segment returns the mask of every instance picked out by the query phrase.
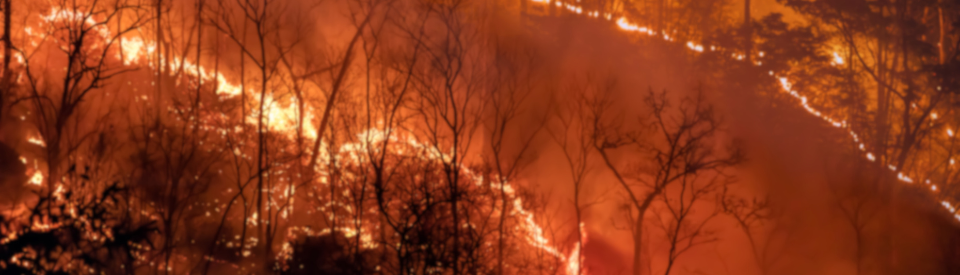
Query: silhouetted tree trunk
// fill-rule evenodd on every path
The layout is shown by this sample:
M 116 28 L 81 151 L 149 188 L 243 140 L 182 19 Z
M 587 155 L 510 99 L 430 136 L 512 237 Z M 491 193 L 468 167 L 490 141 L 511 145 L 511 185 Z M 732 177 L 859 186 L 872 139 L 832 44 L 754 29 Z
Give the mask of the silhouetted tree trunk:
M 594 108 L 601 108 L 594 104 L 606 104 L 604 96 L 610 93 L 614 86 L 612 81 L 604 83 L 594 83 L 590 76 L 582 83 L 575 83 L 571 85 L 569 101 L 557 108 L 555 117 L 559 124 L 556 130 L 550 131 L 550 135 L 560 148 L 569 171 L 573 192 L 573 208 L 574 212 L 576 241 L 574 249 L 578 253 L 571 253 L 572 258 L 568 258 L 567 261 L 576 261 L 575 275 L 579 275 L 584 273 L 583 260 L 584 239 L 583 224 L 583 211 L 592 203 L 585 203 L 585 186 L 590 168 L 589 156 L 592 149 L 592 137 Z
M 12 57 L 11 28 L 12 5 L 11 4 L 12 0 L 3 0 L 4 25 L 3 40 L 4 51 L 3 54 L 3 74 L 0 78 L 0 105 L 0 130 L 3 130 L 3 122 L 6 99 L 11 94 L 10 75 L 11 77 L 10 66 L 10 60 Z
M 939 30 L 939 41 L 938 46 L 939 64 L 943 66 L 946 62 L 946 53 L 945 48 L 947 47 L 946 34 L 946 30 L 947 26 L 945 17 L 944 16 L 944 8 L 945 2 L 942 0 L 938 0 L 937 5 L 938 28 Z

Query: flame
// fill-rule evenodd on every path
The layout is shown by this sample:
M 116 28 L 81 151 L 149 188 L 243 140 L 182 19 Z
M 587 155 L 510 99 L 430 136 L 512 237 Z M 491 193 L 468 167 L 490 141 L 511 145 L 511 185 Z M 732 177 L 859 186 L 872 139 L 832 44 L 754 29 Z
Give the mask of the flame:
M 552 246 L 548 238 L 544 235 L 544 231 L 541 226 L 537 223 L 534 214 L 525 209 L 521 198 L 515 194 L 515 189 L 510 183 L 504 182 L 498 182 L 488 187 L 498 189 L 503 186 L 504 192 L 512 200 L 513 210 L 513 214 L 521 217 L 521 224 L 520 229 L 524 231 L 528 244 L 549 254 L 561 259 L 567 259 L 556 247 Z M 408 146 L 426 151 L 427 153 L 424 157 L 428 160 L 439 161 L 450 154 L 442 154 L 431 146 L 422 143 L 415 139 L 412 134 L 402 137 L 388 136 L 383 130 L 377 129 L 369 129 L 359 134 L 357 140 L 363 140 L 372 141 L 372 143 L 378 143 L 389 139 L 394 141 L 398 141 Z M 366 148 L 366 144 L 362 143 L 349 143 L 343 145 L 340 150 L 349 154 L 355 159 Z M 462 167 L 463 172 L 470 178 L 474 179 L 476 184 L 481 184 L 483 180 L 479 173 L 473 171 L 467 167 Z
M 833 57 L 832 64 L 835 65 L 842 65 L 844 64 L 844 60 L 837 52 L 833 52 Z
M 117 54 L 118 59 L 122 58 L 123 64 L 128 66 L 134 64 L 140 60 L 143 56 L 150 55 L 156 50 L 156 46 L 153 44 L 145 44 L 143 40 L 139 37 L 135 37 L 130 39 L 125 38 L 121 38 L 120 46 L 121 46 L 120 50 Z
M 265 95 L 265 104 L 263 121 L 269 130 L 288 134 L 289 137 L 294 137 L 298 131 L 297 130 L 300 113 L 296 98 L 291 100 L 290 104 L 284 105 L 275 100 L 272 94 Z M 300 131 L 308 138 L 312 140 L 316 140 L 316 126 L 311 122 L 314 117 L 313 111 L 309 108 L 305 108 L 303 119 L 303 129 Z M 259 116 L 258 110 L 254 110 L 247 119 L 247 123 L 255 125 Z
M 33 176 L 29 179 L 28 183 L 33 185 L 40 186 L 42 183 L 44 179 L 44 177 L 40 170 L 38 170 L 34 172 Z
M 39 146 L 42 147 L 46 147 L 46 145 L 44 141 L 40 138 L 35 136 L 31 136 L 27 138 L 27 140 L 28 142 Z
M 318 138 L 313 124 L 314 112 L 309 106 L 304 110 L 299 110 L 296 100 L 284 105 L 274 100 L 272 93 L 267 95 L 264 105 L 264 122 L 269 130 L 295 135 L 297 128 L 297 122 L 302 112 L 304 119 L 304 130 L 307 138 L 314 140 Z M 566 261 L 568 273 L 582 269 L 579 265 L 581 259 L 579 243 L 567 257 L 550 244 L 532 213 L 524 209 L 521 198 L 515 195 L 512 186 L 505 183 L 497 183 L 505 189 L 512 199 L 514 208 L 514 213 L 522 218 L 521 228 L 525 233 L 527 240 L 530 245 Z M 184 61 L 180 64 L 179 58 L 173 58 L 170 64 L 184 67 L 185 74 L 206 81 L 215 81 L 218 88 L 215 93 L 223 98 L 232 98 L 251 91 L 243 91 L 239 85 L 231 83 L 221 74 L 212 75 L 202 65 Z M 156 51 L 156 43 L 137 37 L 121 39 L 116 57 L 125 65 L 140 64 Z M 110 32 L 105 25 L 98 25 L 91 14 L 57 8 L 53 8 L 49 14 L 39 16 L 46 22 L 75 22 L 95 27 L 98 34 L 104 37 L 110 37 Z M 847 122 L 828 117 L 808 103 L 808 99 L 792 89 L 791 81 L 785 77 L 779 77 L 770 72 L 779 81 L 783 91 L 797 99 L 801 107 L 810 114 L 820 118 L 836 128 L 848 128 Z M 619 17 L 615 22 L 617 27 L 625 31 L 634 32 L 655 36 L 657 32 L 651 28 L 632 23 L 625 17 Z M 689 40 L 686 45 L 689 50 L 702 53 L 708 48 L 715 52 L 719 47 L 713 46 L 706 47 Z M 584 14 L 584 9 L 579 6 L 557 1 L 556 5 L 576 14 Z M 586 16 L 612 21 L 612 14 L 595 11 L 586 11 Z M 960 221 L 960 216 L 950 201 L 943 200 L 940 204 Z M 340 148 L 356 156 L 364 145 L 352 144 Z M 40 185 L 44 179 L 42 174 L 38 169 L 29 180 L 30 184 Z M 360 230 L 343 228 L 341 231 L 352 236 L 360 234 L 362 239 L 371 240 Z M 375 129 L 368 130 L 363 134 L 380 138 L 392 138 Z M 913 179 L 891 167 L 901 182 L 912 183 Z M 42 139 L 30 135 L 26 141 L 42 147 L 46 146 Z M 445 154 L 428 149 L 427 158 L 442 159 Z M 843 65 L 844 61 L 837 52 L 833 52 L 833 61 L 834 65 Z M 867 151 L 854 131 L 850 130 L 850 135 L 854 141 L 859 143 L 861 150 Z M 31 28 L 26 26 L 25 31 L 30 37 L 41 36 Z M 258 117 L 252 115 L 246 119 L 246 123 L 257 123 Z M 403 140 L 412 146 L 420 144 L 415 140 L 409 137 Z M 872 152 L 866 152 L 865 157 L 872 162 L 877 158 Z M 744 54 L 731 54 L 732 59 L 745 60 Z M 665 32 L 661 38 L 667 41 L 675 40 Z M 936 191 L 938 186 L 927 181 L 931 190 Z M 22 55 L 18 55 L 16 61 L 21 64 L 24 62 Z M 535 3 L 548 3 L 548 0 L 530 0 Z M 951 129 L 947 129 L 947 135 L 952 138 L 954 134 Z M 57 186 L 57 194 L 62 194 L 63 186 Z M 41 224 L 35 226 L 49 228 L 54 225 Z M 467 169 L 466 173 L 480 177 Z M 158 64 L 146 63 L 153 68 Z M 938 116 L 934 112 L 933 119 Z M 27 159 L 21 159 L 25 164 Z M 950 164 L 955 164 L 952 158 Z
M 692 42 L 687 42 L 687 44 L 686 44 L 688 48 L 694 51 L 701 52 L 701 53 L 704 52 L 704 47 L 691 41 Z
M 801 107 L 810 114 L 821 119 L 836 128 L 849 128 L 845 121 L 832 118 L 810 105 L 806 96 L 802 96 L 799 92 L 792 90 L 792 83 L 788 78 L 775 75 L 771 70 L 770 75 L 776 78 L 780 82 L 782 90 L 799 101 Z M 657 33 L 650 28 L 638 25 L 629 21 L 626 17 L 620 17 L 615 22 L 616 26 L 625 31 L 643 33 L 653 36 Z M 890 166 L 890 171 L 898 173 L 897 178 L 899 181 L 908 184 L 914 182 L 912 179 L 896 169 L 896 167 Z M 943 201 L 942 205 L 950 212 L 957 221 L 960 221 L 960 214 L 956 214 L 956 212 L 949 202 Z M 838 52 L 832 52 L 833 57 L 831 63 L 835 65 L 843 65 L 845 62 Z M 859 140 L 857 133 L 851 129 L 849 133 L 853 141 L 859 144 L 860 150 L 866 151 L 865 147 Z M 703 47 L 691 41 L 687 43 L 687 48 L 697 52 L 702 52 Z M 865 158 L 872 162 L 876 161 L 876 156 L 871 152 L 866 152 Z M 730 56 L 737 60 L 745 60 L 745 55 L 735 53 Z M 952 138 L 955 134 L 952 129 L 946 129 L 948 137 Z M 667 41 L 674 40 L 665 33 L 662 38 Z M 556 6 L 572 6 L 558 1 Z M 938 189 L 934 183 L 930 189 L 934 192 Z M 709 46 L 710 51 L 715 51 L 717 46 Z M 759 61 L 753 64 L 757 66 L 763 65 Z M 937 119 L 936 112 L 931 117 Z M 759 56 L 763 57 L 764 53 L 760 52 Z M 534 2 L 539 3 L 542 1 L 532 0 Z M 943 90 L 938 85 L 937 90 Z M 954 164 L 953 158 L 949 163 Z M 606 20 L 612 20 L 608 16 Z

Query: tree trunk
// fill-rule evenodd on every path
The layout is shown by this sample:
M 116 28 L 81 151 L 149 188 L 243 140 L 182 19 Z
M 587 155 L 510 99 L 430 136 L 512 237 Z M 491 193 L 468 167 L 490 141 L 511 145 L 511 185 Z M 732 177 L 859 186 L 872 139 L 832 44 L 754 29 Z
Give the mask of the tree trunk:
M 198 0 L 197 21 L 197 30 L 196 61 L 196 75 L 201 76 L 200 66 L 201 66 L 202 35 L 202 14 L 205 0 Z M 197 81 L 196 100 L 194 108 L 193 112 L 199 112 L 201 90 L 203 82 L 203 77 L 197 77 Z M 199 129 L 200 127 L 196 125 L 195 129 Z M 199 123 L 199 119 L 196 120 L 196 122 Z
M 751 8 L 750 10 L 751 5 L 751 1 L 749 0 L 744 0 L 744 18 L 743 27 L 745 28 L 749 28 L 749 26 L 751 18 Z
M 4 22 L 4 31 L 3 36 L 4 52 L 2 84 L 0 94 L 0 129 L 2 129 L 3 121 L 3 113 L 6 95 L 9 93 L 10 87 L 9 83 L 10 73 L 10 61 L 12 53 L 12 46 L 10 34 L 11 32 L 11 14 L 12 16 L 11 4 L 12 0 L 6 0 L 3 2 Z
M 658 35 L 662 37 L 662 35 L 665 33 L 664 28 L 664 26 L 665 4 L 666 0 L 660 0 L 659 2 L 658 11 L 659 15 L 658 16 L 658 20 L 657 27 Z
M 945 47 L 946 45 L 946 24 L 944 15 L 943 6 L 945 4 L 943 0 L 938 0 L 938 7 L 939 39 L 939 44 L 938 48 L 939 52 L 939 64 L 944 66 L 946 59 Z
M 751 55 L 753 43 L 752 38 L 751 13 L 751 0 L 744 0 L 744 20 L 743 24 L 744 40 L 744 54 L 745 58 L 749 63 L 751 60 Z
M 526 17 L 527 11 L 527 0 L 519 0 L 520 4 L 520 11 L 521 21 L 525 15 Z
M 583 241 L 583 234 L 581 225 L 582 221 L 582 213 L 580 205 L 580 196 L 581 190 L 579 181 L 575 185 L 574 198 L 574 202 L 576 218 L 576 228 L 578 252 L 575 256 L 578 258 L 574 259 L 567 259 L 570 260 L 574 260 L 577 262 L 577 266 L 576 275 L 582 275 L 583 265 L 582 256 L 584 252 Z
M 498 250 L 499 250 L 497 263 L 498 269 L 498 274 L 504 274 L 504 253 L 505 241 L 504 243 L 505 230 L 504 226 L 506 222 L 508 202 L 505 190 L 506 179 L 502 177 L 503 174 L 502 169 L 498 169 L 499 188 L 501 198 L 500 215 L 498 230 L 499 237 L 498 240 Z M 500 167 L 499 162 L 496 166 Z
M 165 65 L 161 58 L 162 24 L 162 0 L 156 0 L 156 31 L 155 52 L 156 64 L 158 65 L 158 69 L 155 81 L 156 91 L 156 96 L 155 100 L 159 100 L 159 97 L 161 93 L 161 77 L 164 71 Z M 156 102 L 157 106 L 159 106 L 161 102 Z M 159 114 L 159 107 L 157 107 L 157 111 Z
M 878 161 L 883 164 L 887 161 L 886 157 L 887 123 L 888 103 L 887 92 L 882 84 L 885 80 L 885 71 L 886 61 L 884 39 L 882 32 L 877 39 L 877 56 L 874 68 L 877 79 L 876 91 L 877 109 L 877 113 L 875 118 L 876 139 L 874 149 Z M 885 14 L 885 8 L 881 7 L 880 12 L 882 18 Z M 868 70 L 871 68 L 863 68 Z
M 638 211 L 637 218 L 635 222 L 634 235 L 634 268 L 633 275 L 642 275 L 641 267 L 642 263 L 641 251 L 642 249 L 643 226 L 645 214 L 651 204 L 652 204 L 653 200 L 663 192 L 665 187 L 669 183 L 668 181 L 660 184 L 652 190 L 652 192 L 646 195 L 642 202 L 635 205 Z M 669 173 L 663 178 L 665 179 L 669 178 Z M 635 203 L 639 201 L 634 200 Z
M 451 211 L 454 225 L 453 230 L 453 258 L 452 260 L 453 274 L 461 274 L 460 265 L 460 228 L 459 203 L 459 172 L 458 157 L 455 152 L 451 163 L 448 167 L 448 175 L 448 179 L 450 186 Z M 453 146 L 455 151 L 458 147 L 457 136 L 454 137 Z
M 263 260 L 268 263 L 272 253 L 270 226 L 264 223 L 265 217 L 262 212 L 264 205 L 264 185 L 270 183 L 264 178 L 264 173 L 268 173 L 270 165 L 268 152 L 267 136 L 266 132 L 268 126 L 264 124 L 264 116 L 268 79 L 266 52 L 266 42 L 264 22 L 260 21 L 256 24 L 259 45 L 260 47 L 260 70 L 261 76 L 260 95 L 260 99 L 258 107 L 258 148 L 257 173 L 257 209 L 259 238 L 265 241 Z M 269 215 L 271 196 L 267 195 L 266 200 L 267 210 Z M 266 11 L 267 7 L 263 6 L 263 14 L 261 18 L 266 18 Z M 269 216 L 265 220 L 269 221 Z
M 642 251 L 643 243 L 642 239 L 643 235 L 643 223 L 646 210 L 648 210 L 644 207 L 636 210 L 638 210 L 637 221 L 636 219 L 634 226 L 634 247 L 633 270 L 633 275 L 643 275 L 642 268 Z

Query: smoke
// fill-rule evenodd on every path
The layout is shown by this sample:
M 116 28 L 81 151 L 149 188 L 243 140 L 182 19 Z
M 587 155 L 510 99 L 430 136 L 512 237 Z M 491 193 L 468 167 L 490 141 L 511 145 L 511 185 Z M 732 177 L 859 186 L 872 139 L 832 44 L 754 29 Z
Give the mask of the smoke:
M 546 212 L 554 242 L 569 249 L 575 241 L 571 173 L 559 147 L 546 132 L 556 127 L 556 112 L 564 112 L 564 103 L 576 99 L 575 88 L 588 82 L 611 83 L 612 112 L 627 123 L 644 118 L 650 111 L 642 101 L 649 91 L 667 91 L 673 101 L 702 89 L 724 119 L 726 130 L 719 140 L 742 140 L 749 160 L 732 172 L 739 179 L 733 192 L 743 197 L 768 198 L 777 214 L 762 229 L 770 232 L 775 260 L 767 274 L 846 274 L 879 272 L 888 266 L 885 260 L 897 258 L 895 274 L 944 274 L 954 259 L 939 252 L 957 246 L 956 227 L 930 207 L 927 198 L 891 186 L 890 175 L 859 164 L 858 152 L 846 150 L 842 133 L 797 108 L 790 98 L 775 96 L 778 87 L 769 79 L 754 78 L 738 79 L 743 71 L 720 72 L 676 44 L 624 34 L 606 22 L 569 15 L 519 18 L 515 7 L 501 9 L 486 7 L 483 22 L 472 22 L 480 31 L 477 47 L 494 58 L 507 56 L 524 76 L 529 94 L 505 147 L 506 156 L 527 152 L 517 181 L 545 198 Z M 278 83 L 343 63 L 345 50 L 365 12 L 354 2 L 285 1 L 274 10 L 282 19 L 270 23 L 269 52 L 260 62 L 291 63 L 289 71 L 275 74 L 270 89 L 289 90 Z M 583 251 L 591 274 L 626 274 L 631 268 L 632 238 L 623 205 L 627 198 L 595 153 L 590 153 L 582 219 L 589 239 Z M 209 26 L 199 40 L 191 40 L 190 24 L 196 8 L 186 1 L 171 3 L 171 51 L 194 58 L 193 43 L 202 41 L 200 65 L 217 70 L 235 84 L 242 78 L 251 83 L 261 76 L 251 73 L 259 58 L 242 52 L 260 50 L 250 29 L 228 37 Z M 736 222 L 722 215 L 709 226 L 718 239 L 682 255 L 675 274 L 759 274 L 753 248 Z M 128 73 L 84 105 L 107 117 L 106 107 L 133 103 L 154 85 L 152 70 Z M 0 145 L 0 203 L 20 198 L 27 167 L 17 158 L 30 147 Z M 415 20 L 415 12 L 399 19 L 375 17 L 364 37 L 383 30 L 384 63 L 403 61 L 412 50 L 401 42 L 410 30 L 387 27 L 396 20 Z M 330 95 L 335 70 L 326 69 L 303 83 L 308 102 L 321 102 Z M 646 262 L 651 272 L 659 273 L 665 263 L 663 233 L 651 226 L 647 231 Z M 365 64 L 350 69 L 344 102 L 354 104 L 363 97 Z M 134 109 L 118 125 L 130 127 L 146 111 Z M 473 147 L 477 156 L 485 154 L 490 141 L 479 139 Z M 373 48 L 372 41 L 363 41 L 355 54 L 360 58 Z M 852 223 L 849 210 L 860 205 L 866 208 Z M 88 122 L 76 128 L 108 129 L 98 122 Z M 172 77 L 162 84 L 168 87 L 181 84 Z M 114 133 L 118 137 L 133 139 L 136 133 Z M 778 11 L 768 1 L 758 9 Z M 4 132 L 4 141 L 24 133 Z M 193 246 L 186 248 L 202 254 L 207 247 Z M 227 227 L 225 236 L 236 235 L 239 229 Z M 350 108 L 341 106 L 339 115 L 346 117 Z M 200 217 L 204 211 L 193 210 L 187 216 Z M 222 199 L 221 195 L 209 195 L 203 200 Z M 285 45 L 298 45 L 282 55 Z M 350 124 L 334 130 L 348 132 Z M 489 134 L 489 129 L 482 129 L 477 135 Z M 622 162 L 631 156 L 614 156 Z M 213 238 L 205 235 L 200 240 L 204 243 Z M 174 102 L 168 97 L 156 102 Z M 482 121 L 487 128 L 494 122 Z M 162 184 L 144 179 L 143 183 Z M 890 196 L 893 203 L 883 203 Z
M 775 218 L 761 229 L 774 235 L 771 256 L 776 258 L 768 274 L 856 274 L 859 265 L 861 272 L 877 272 L 891 266 L 884 259 L 897 258 L 895 274 L 944 274 L 955 260 L 942 254 L 956 244 L 953 235 L 956 229 L 927 196 L 918 194 L 899 195 L 905 190 L 892 180 L 895 176 L 862 163 L 858 151 L 851 151 L 843 132 L 806 113 L 788 98 L 776 96 L 780 91 L 773 81 L 762 76 L 732 81 L 738 72 L 717 73 L 714 68 L 700 64 L 676 47 L 642 40 L 614 31 L 601 22 L 563 16 L 536 22 L 531 43 L 549 60 L 550 73 L 559 87 L 552 92 L 559 94 L 578 76 L 593 75 L 617 80 L 616 108 L 629 117 L 643 114 L 642 97 L 647 89 L 666 90 L 677 97 L 701 87 L 709 93 L 712 100 L 720 109 L 727 127 L 726 139 L 740 139 L 745 146 L 748 162 L 736 170 L 738 193 L 745 197 L 768 198 L 776 212 Z M 629 270 L 630 234 L 623 226 L 623 210 L 619 207 L 625 198 L 602 165 L 592 165 L 587 194 L 601 202 L 587 208 L 585 221 L 594 246 L 617 251 L 621 257 L 613 257 L 605 251 L 587 249 L 588 265 L 603 266 L 605 270 Z M 738 225 L 727 217 L 714 224 L 720 234 L 716 243 L 700 248 L 680 259 L 689 272 L 705 272 L 718 274 L 759 273 L 751 247 Z M 569 174 L 556 147 L 544 143 L 534 167 L 524 177 L 550 195 L 562 220 L 572 220 L 572 191 Z M 851 202 L 855 200 L 870 204 L 859 210 L 860 230 L 851 226 Z M 786 11 L 770 1 L 759 4 L 760 13 Z M 896 198 L 892 204 L 877 204 L 892 192 Z M 883 192 L 868 192 L 858 189 L 866 184 Z M 799 16 L 788 12 L 794 22 L 803 23 Z M 663 258 L 655 255 L 654 265 Z

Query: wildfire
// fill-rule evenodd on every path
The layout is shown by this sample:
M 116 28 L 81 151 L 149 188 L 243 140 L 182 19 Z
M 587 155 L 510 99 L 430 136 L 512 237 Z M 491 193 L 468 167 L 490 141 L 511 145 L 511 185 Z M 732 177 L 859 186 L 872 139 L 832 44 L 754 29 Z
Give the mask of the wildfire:
M 533 214 L 524 208 L 522 199 L 515 194 L 513 186 L 505 182 L 489 185 L 492 187 L 503 187 L 512 202 L 513 208 L 511 214 L 519 216 L 522 222 L 520 228 L 525 234 L 528 244 L 565 261 L 567 274 L 583 274 L 581 248 L 578 242 L 567 257 L 552 245 Z M 315 125 L 309 122 L 315 120 L 314 110 L 308 106 L 301 110 L 296 99 L 292 99 L 286 104 L 282 104 L 274 98 L 272 94 L 265 96 L 262 122 L 271 130 L 293 136 L 302 131 L 309 140 L 317 140 Z M 181 58 L 172 58 L 170 64 L 184 68 L 183 72 L 191 77 L 207 81 L 215 81 L 217 86 L 216 94 L 225 99 L 237 97 L 244 93 L 255 93 L 255 91 L 243 91 L 239 85 L 230 82 L 221 74 L 211 73 L 200 64 L 193 63 Z M 116 56 L 124 65 L 143 64 L 145 59 L 156 52 L 156 43 L 139 37 L 121 38 Z M 110 31 L 105 25 L 98 25 L 91 14 L 63 9 L 52 9 L 50 13 L 40 17 L 46 22 L 81 22 L 86 25 L 95 26 L 98 34 L 104 37 L 111 37 Z M 787 78 L 774 75 L 781 85 L 783 91 L 798 100 L 800 106 L 810 114 L 820 118 L 836 128 L 849 128 L 845 121 L 829 117 L 809 104 L 808 99 L 792 89 L 791 81 Z M 585 11 L 581 6 L 557 1 L 556 5 L 574 13 L 612 21 L 613 14 L 596 11 Z M 620 17 L 614 22 L 621 30 L 656 36 L 657 32 L 651 28 L 633 23 L 625 17 Z M 359 235 L 365 248 L 377 247 L 369 233 L 362 226 L 360 229 L 343 227 L 335 229 L 350 237 Z M 358 158 L 365 149 L 363 144 L 344 144 L 340 149 Z M 689 50 L 701 53 L 708 49 L 715 52 L 719 47 L 713 46 L 708 47 L 689 40 L 685 45 Z M 362 135 L 379 139 L 393 139 L 398 137 L 388 135 L 377 129 L 367 129 Z M 37 168 L 27 183 L 40 186 L 45 178 Z M 944 200 L 940 204 L 960 221 L 960 216 L 951 202 Z M 412 137 L 397 139 L 412 147 L 429 147 L 418 142 Z M 329 234 L 329 229 L 319 232 L 313 232 L 301 227 L 294 227 L 288 234 L 295 232 L 309 232 L 308 234 Z M 29 135 L 26 140 L 30 143 L 43 147 L 47 146 L 41 138 Z M 446 155 L 434 150 L 426 150 L 431 153 L 424 156 L 433 160 L 442 159 Z M 913 179 L 894 169 L 900 182 L 913 183 Z M 845 62 L 839 54 L 834 51 L 832 64 L 841 65 Z M 259 114 L 252 114 L 244 120 L 250 124 L 257 124 Z M 850 135 L 854 141 L 860 144 L 860 149 L 866 151 L 854 130 L 849 130 Z M 875 161 L 877 156 L 868 151 L 864 156 L 871 161 Z M 938 191 L 937 185 L 925 180 L 932 192 Z M 464 168 L 466 174 L 479 178 L 479 174 Z M 664 33 L 661 38 L 667 41 L 674 41 L 673 37 Z M 746 59 L 743 54 L 735 54 L 731 57 L 738 60 Z M 32 29 L 26 27 L 27 35 L 38 36 Z M 281 254 L 292 252 L 286 243 Z M 530 0 L 535 3 L 550 3 L 546 0 Z M 953 138 L 954 132 L 947 128 L 947 135 Z M 148 66 L 156 68 L 158 64 L 146 62 Z M 57 193 L 62 193 L 63 186 L 57 186 Z M 51 225 L 42 224 L 37 226 L 48 229 Z M 581 237 L 586 241 L 586 230 L 580 230 L 585 234 Z M 19 63 L 24 63 L 20 55 Z M 297 125 L 302 121 L 302 129 Z M 250 97 L 257 101 L 259 97 Z M 22 162 L 26 163 L 26 159 L 21 158 Z M 955 164 L 952 158 L 950 164 Z
M 836 128 L 848 128 L 847 123 L 842 120 L 831 118 L 809 104 L 807 97 L 792 89 L 792 83 L 788 78 L 775 75 L 771 70 L 770 75 L 776 78 L 780 83 L 783 91 L 798 100 L 801 106 L 808 113 L 821 119 Z M 625 17 L 620 17 L 615 22 L 616 26 L 625 31 L 634 32 L 655 36 L 656 32 L 651 28 L 639 25 L 631 22 Z M 903 183 L 913 183 L 913 179 L 907 176 L 902 172 L 891 166 L 891 171 L 897 173 L 897 179 Z M 835 65 L 842 65 L 846 62 L 837 52 L 833 52 L 831 64 Z M 686 45 L 688 49 L 698 52 L 703 52 L 704 47 L 690 40 Z M 960 215 L 951 207 L 947 207 L 950 203 L 944 200 L 942 204 L 946 210 L 950 212 L 957 221 L 960 221 Z M 581 9 L 577 6 L 556 1 L 556 5 L 567 7 L 568 10 L 576 10 L 579 15 Z M 851 129 L 849 133 L 854 142 L 860 144 L 860 149 L 866 151 L 863 145 L 859 141 L 858 135 Z M 866 152 L 865 158 L 871 162 L 876 161 L 876 156 L 871 152 Z M 745 60 L 745 55 L 734 53 L 731 57 L 737 60 Z M 938 188 L 927 179 L 926 184 L 930 185 L 930 191 L 935 193 Z M 947 128 L 947 135 L 952 138 L 955 134 L 952 129 Z M 668 41 L 674 40 L 664 32 L 662 39 Z M 707 47 L 712 51 L 717 50 L 716 45 Z M 546 0 L 530 0 L 536 3 L 542 3 Z M 760 67 L 761 63 L 758 62 L 753 64 Z
M 301 115 L 304 122 L 302 131 L 309 140 L 317 139 L 315 125 L 309 122 L 314 119 L 314 112 L 309 106 L 300 111 L 296 99 L 292 99 L 286 104 L 282 104 L 274 98 L 272 93 L 268 93 L 264 98 L 263 122 L 270 131 L 285 133 L 291 137 L 296 135 Z M 567 257 L 551 244 L 533 214 L 523 207 L 522 199 L 514 195 L 514 188 L 507 183 L 501 183 L 512 201 L 513 209 L 511 214 L 519 216 L 522 222 L 520 228 L 525 233 L 527 241 L 530 245 L 562 260 L 568 261 Z M 239 85 L 231 83 L 221 74 L 212 74 L 201 65 L 174 56 L 169 62 L 172 67 L 183 67 L 182 72 L 188 76 L 206 81 L 216 81 L 218 88 L 216 92 L 223 99 L 234 98 L 244 92 Z M 152 62 L 143 62 L 156 52 L 156 43 L 140 37 L 121 38 L 115 57 L 125 65 L 146 65 L 155 69 L 159 65 Z M 79 12 L 71 12 L 64 10 L 53 10 L 51 14 L 42 17 L 46 23 L 61 20 L 75 20 L 80 17 L 88 24 L 96 24 L 92 16 L 87 16 Z M 423 156 L 429 159 L 438 160 L 449 156 L 417 141 L 411 136 L 399 140 L 414 148 L 424 148 L 428 154 Z M 353 228 L 339 228 L 336 230 L 350 237 L 360 234 L 364 248 L 372 248 L 378 245 L 373 242 L 371 235 L 361 228 L 360 233 Z M 365 145 L 349 143 L 341 146 L 341 152 L 347 152 L 356 159 L 360 156 Z M 360 134 L 364 138 L 395 139 L 376 129 L 370 129 Z M 255 109 L 245 121 L 249 124 L 256 124 L 260 115 Z M 30 181 L 31 184 L 41 184 L 43 180 L 42 172 L 36 171 Z M 578 14 L 582 13 L 584 9 L 566 3 L 563 7 Z M 464 167 L 466 174 L 477 180 L 481 179 L 480 175 Z M 30 136 L 27 141 L 45 147 L 42 140 Z M 104 26 L 99 33 L 104 37 L 110 37 L 109 31 Z M 284 244 L 282 254 L 291 253 L 289 244 Z M 295 227 L 288 234 L 296 231 L 305 232 L 303 228 Z M 329 234 L 329 228 L 323 231 L 310 234 Z M 599 17 L 601 13 L 590 13 L 594 17 Z M 251 96 L 247 98 L 257 101 L 258 97 Z M 612 15 L 603 14 L 608 20 Z M 257 218 L 247 220 L 255 223 Z M 161 62 L 167 58 L 161 55 Z M 247 93 L 257 93 L 248 89 Z M 579 258 L 579 251 L 574 254 Z M 253 105 L 260 105 L 255 101 Z
M 503 186 L 504 191 L 512 202 L 513 208 L 513 214 L 521 217 L 522 222 L 520 229 L 525 232 L 526 239 L 530 245 L 558 258 L 568 260 L 557 248 L 551 245 L 549 240 L 545 236 L 542 227 L 537 223 L 534 215 L 523 207 L 523 203 L 521 198 L 515 194 L 515 189 L 511 184 L 504 182 L 500 182 L 489 185 L 489 187 L 498 189 Z M 374 144 L 388 140 L 401 142 L 405 145 L 419 150 L 428 152 L 420 157 L 432 161 L 439 161 L 445 156 L 429 145 L 423 144 L 414 138 L 412 134 L 404 135 L 407 137 L 396 137 L 397 134 L 387 135 L 384 131 L 377 129 L 369 129 L 358 135 L 358 140 L 364 140 L 368 143 Z M 355 159 L 353 160 L 358 160 L 358 155 L 362 155 L 362 150 L 366 148 L 366 143 L 348 143 L 341 146 L 339 151 L 347 153 Z M 474 179 L 474 183 L 480 185 L 483 181 L 482 177 L 477 173 L 466 167 L 462 167 L 463 172 L 469 178 Z M 507 215 L 507 213 L 500 213 L 500 215 Z

